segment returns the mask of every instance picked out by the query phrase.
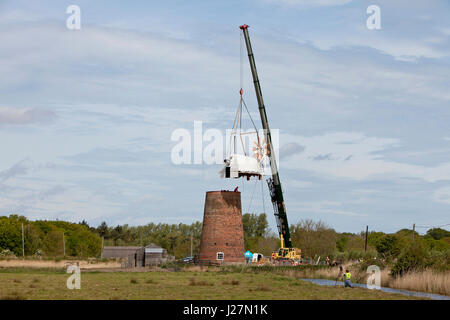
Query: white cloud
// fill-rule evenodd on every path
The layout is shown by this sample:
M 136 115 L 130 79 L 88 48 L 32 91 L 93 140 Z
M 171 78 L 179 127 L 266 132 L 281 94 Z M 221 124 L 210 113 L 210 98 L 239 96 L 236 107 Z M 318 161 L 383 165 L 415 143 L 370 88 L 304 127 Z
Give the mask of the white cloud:
M 450 204 L 450 187 L 445 187 L 435 190 L 432 196 L 432 199 L 435 201 L 447 204 Z
M 450 36 L 450 28 L 442 28 L 441 30 L 444 35 Z
M 289 6 L 338 6 L 347 4 L 353 1 L 354 0 L 264 0 L 262 1 L 273 3 L 278 3 Z
M 306 147 L 304 152 L 281 161 L 280 167 L 284 168 L 309 171 L 319 176 L 325 177 L 344 178 L 360 180 L 382 178 L 392 179 L 403 178 L 416 178 L 431 182 L 450 180 L 450 161 L 434 166 L 423 166 L 391 161 L 385 158 L 380 152 L 389 148 L 402 145 L 398 139 L 387 138 L 369 137 L 362 133 L 350 132 L 338 132 L 309 137 L 286 135 L 280 138 L 285 141 L 296 142 Z M 323 154 L 328 155 L 324 161 L 316 161 L 317 157 Z
M 400 61 L 412 62 L 422 57 L 437 59 L 450 56 L 449 50 L 443 49 L 433 45 L 446 41 L 446 37 L 438 36 L 430 38 L 430 37 L 419 41 L 414 39 L 399 39 L 391 36 L 381 35 L 371 36 L 369 37 L 364 34 L 350 34 L 337 38 L 319 37 L 313 40 L 312 43 L 322 50 L 330 50 L 334 48 L 348 48 L 352 47 L 357 48 L 372 48 L 381 52 L 389 55 Z
M 35 108 L 22 108 L 4 107 L 0 107 L 0 125 L 3 124 L 21 125 L 35 123 L 44 123 L 52 121 L 55 117 L 55 113 L 51 111 Z
M 305 189 L 313 187 L 315 184 L 311 182 L 298 180 L 292 178 L 286 177 L 287 179 L 286 178 L 283 182 L 283 184 L 286 188 L 286 190 L 291 189 Z
M 3 181 L 13 178 L 17 176 L 26 174 L 29 170 L 29 166 L 27 165 L 28 159 L 25 159 L 18 162 L 9 168 L 2 171 L 0 171 L 0 180 Z
M 364 213 L 360 213 L 341 209 L 343 203 L 332 201 L 323 201 L 321 202 L 290 202 L 288 206 L 290 210 L 298 212 L 314 213 L 325 214 L 337 215 L 350 216 L 360 216 L 362 217 L 367 215 Z

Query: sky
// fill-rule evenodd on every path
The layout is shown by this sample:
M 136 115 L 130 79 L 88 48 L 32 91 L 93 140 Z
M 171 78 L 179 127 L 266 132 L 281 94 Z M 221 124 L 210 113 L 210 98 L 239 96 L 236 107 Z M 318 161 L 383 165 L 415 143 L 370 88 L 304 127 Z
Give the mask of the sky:
M 108 224 L 189 223 L 202 220 L 205 191 L 239 188 L 242 193 L 242 211 L 253 213 L 267 212 L 270 228 L 276 229 L 268 191 L 265 182 L 220 179 L 218 164 L 173 164 L 170 154 L 176 143 L 170 138 L 175 129 L 183 128 L 193 132 L 194 121 L 203 121 L 203 131 L 213 127 L 224 131 L 232 127 L 241 85 L 241 59 L 244 96 L 252 115 L 259 125 L 258 110 L 247 59 L 242 59 L 240 24 L 248 24 L 270 127 L 279 130 L 279 170 L 289 222 L 296 223 L 304 219 L 321 220 L 339 232 L 361 232 L 367 224 L 370 230 L 393 232 L 417 224 L 419 233 L 430 227 L 450 223 L 450 3 L 446 0 L 415 1 L 397 0 L 277 0 L 221 1 L 121 1 L 0 0 L 0 215 L 18 214 L 33 219 L 85 220 L 94 227 L 105 220 Z M 81 11 L 81 30 L 69 30 L 66 25 L 69 5 L 78 5 Z M 380 7 L 381 30 L 367 29 L 368 9 L 371 4 Z

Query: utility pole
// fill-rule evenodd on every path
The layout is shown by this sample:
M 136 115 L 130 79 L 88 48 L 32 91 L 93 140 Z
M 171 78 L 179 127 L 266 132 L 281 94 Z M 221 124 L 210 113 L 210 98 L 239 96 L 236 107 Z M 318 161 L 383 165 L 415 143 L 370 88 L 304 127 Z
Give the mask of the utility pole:
M 367 251 L 367 247 L 368 233 L 368 225 L 366 225 L 365 241 L 365 243 L 364 251 L 366 252 Z
M 102 240 L 101 251 L 101 259 L 103 259 L 103 255 L 104 241 L 104 236 L 102 236 Z M 141 241 L 141 246 L 142 244 L 142 239 Z
M 63 254 L 65 258 L 66 255 L 65 246 L 65 242 L 64 231 L 62 235 L 63 241 Z
M 415 233 L 415 224 L 413 224 L 413 228 L 412 239 L 414 243 Z
M 23 258 L 25 257 L 24 246 L 24 226 L 22 222 L 22 244 Z
M 189 256 L 193 257 L 193 237 L 191 233 L 191 255 Z

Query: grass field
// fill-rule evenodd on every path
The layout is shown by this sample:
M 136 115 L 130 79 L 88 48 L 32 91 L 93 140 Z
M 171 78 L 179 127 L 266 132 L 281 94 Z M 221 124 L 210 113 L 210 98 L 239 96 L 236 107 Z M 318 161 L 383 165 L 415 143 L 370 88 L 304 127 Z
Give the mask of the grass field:
M 191 271 L 169 272 L 156 271 L 148 272 L 99 272 L 87 271 L 81 273 L 81 290 L 69 290 L 66 286 L 66 281 L 69 276 L 63 269 L 43 270 L 21 268 L 15 269 L 0 269 L 0 299 L 48 299 L 52 300 L 71 299 L 100 299 L 104 300 L 117 299 L 162 299 L 166 300 L 199 299 L 203 300 L 210 299 L 321 299 L 414 299 L 411 297 L 358 288 L 326 287 L 317 285 L 282 275 L 275 275 L 267 272 L 250 274 L 227 272 L 199 272 Z

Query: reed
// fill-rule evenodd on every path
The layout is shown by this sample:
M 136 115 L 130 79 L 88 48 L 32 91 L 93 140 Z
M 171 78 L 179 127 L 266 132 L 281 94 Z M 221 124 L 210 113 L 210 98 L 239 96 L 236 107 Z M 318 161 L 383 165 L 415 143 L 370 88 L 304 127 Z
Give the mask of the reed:
M 392 288 L 409 290 L 413 291 L 417 291 L 440 294 L 445 295 L 450 295 L 450 273 L 437 272 L 432 270 L 424 270 L 426 271 L 415 272 L 411 272 L 407 273 L 400 277 L 392 277 L 390 278 L 388 286 Z

